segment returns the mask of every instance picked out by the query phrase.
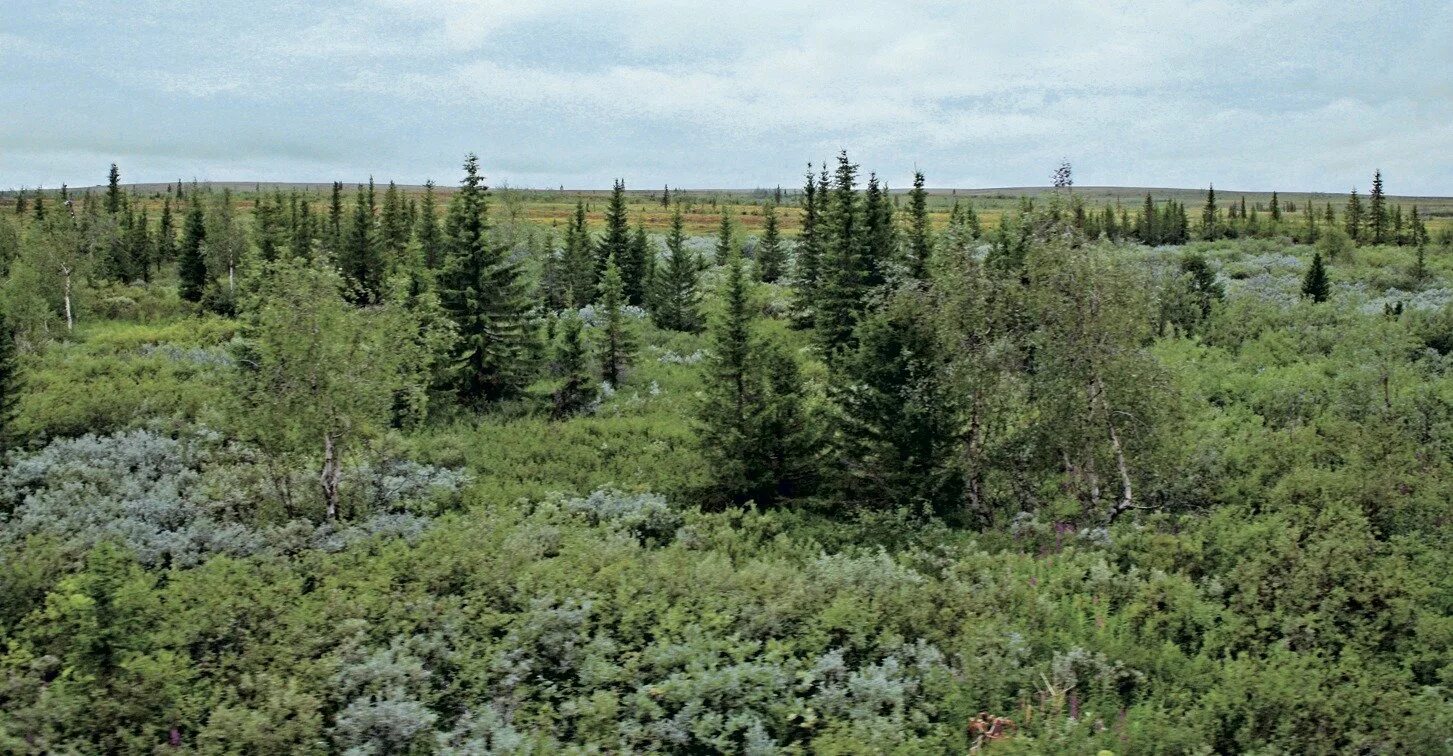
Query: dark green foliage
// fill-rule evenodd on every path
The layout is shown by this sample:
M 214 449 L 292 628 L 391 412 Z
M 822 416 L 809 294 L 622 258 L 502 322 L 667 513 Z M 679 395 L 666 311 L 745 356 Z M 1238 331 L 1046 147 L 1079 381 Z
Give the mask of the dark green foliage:
M 0 309 L 0 455 L 15 441 L 14 424 L 23 386 L 15 341 L 16 333 L 4 311 Z
M 607 261 L 596 300 L 596 305 L 599 322 L 597 333 L 597 353 L 599 357 L 601 379 L 618 387 L 624 379 L 638 345 L 633 329 L 623 308 L 628 305 L 620 269 L 612 259 Z
M 426 181 L 424 195 L 420 205 L 414 232 L 423 256 L 423 263 L 428 270 L 437 270 L 443 261 L 443 242 L 438 223 L 434 181 Z
M 683 215 L 679 205 L 672 217 L 672 225 L 666 239 L 666 256 L 654 281 L 656 289 L 651 316 L 658 326 L 665 329 L 695 333 L 701 330 L 704 324 L 701 312 L 701 294 L 699 288 L 700 265 L 694 253 L 686 246 Z
M 705 368 L 703 396 L 697 411 L 700 449 L 712 472 L 712 492 L 736 504 L 752 501 L 765 505 L 801 490 L 812 478 L 813 435 L 805 413 L 800 375 L 793 357 L 779 342 L 765 340 L 758 331 L 753 285 L 739 251 L 731 251 L 723 262 L 725 273 L 720 292 L 722 311 L 710 328 L 712 351 Z
M 596 281 L 600 280 L 609 261 L 614 259 L 621 268 L 623 277 L 628 273 L 636 273 L 638 270 L 632 256 L 629 220 L 626 206 L 624 180 L 616 180 L 613 184 L 612 192 L 606 208 L 605 219 L 606 228 L 595 249 L 595 259 Z M 634 289 L 634 285 L 627 283 L 628 288 Z
M 124 197 L 120 189 L 119 180 L 120 175 L 117 163 L 112 163 L 109 170 L 105 204 L 107 214 L 114 216 L 121 212 L 125 204 Z
M 795 259 L 796 315 L 793 322 L 800 327 L 810 327 L 814 324 L 818 290 L 821 284 L 825 241 L 824 212 L 827 196 L 827 180 L 825 163 L 820 178 L 815 176 L 810 162 L 807 167 L 802 203 L 802 227 L 797 241 Z
M 649 240 L 643 224 L 637 223 L 630 237 L 626 256 L 619 261 L 627 303 L 634 306 L 644 306 L 649 297 L 651 279 L 655 262 L 655 251 Z
M 594 248 L 586 222 L 586 212 L 583 200 L 578 200 L 571 220 L 565 235 L 565 244 L 562 257 L 562 266 L 573 306 L 582 307 L 591 302 L 598 286 L 598 274 L 594 252 Z
M 382 300 L 385 275 L 384 259 L 373 207 L 373 191 L 371 186 L 366 192 L 362 186 L 357 188 L 350 222 L 347 228 L 338 262 L 348 287 L 348 299 L 358 305 L 376 304 Z
M 863 210 L 866 229 L 866 241 L 862 263 L 862 285 L 870 291 L 884 284 L 887 280 L 886 271 L 889 264 L 898 259 L 898 233 L 893 218 L 894 210 L 886 189 L 880 185 L 876 175 L 870 175 L 865 197 Z
M 1395 240 L 1389 238 L 1389 218 L 1383 186 L 1383 182 L 1380 169 L 1374 175 L 1367 211 L 1368 215 L 1366 222 L 1368 239 L 1374 244 L 1382 244 Z
M 927 280 L 932 258 L 934 244 L 927 206 L 927 195 L 923 172 L 915 172 L 913 186 L 910 196 L 908 242 L 906 250 L 907 256 L 907 267 L 909 276 L 920 281 Z
M 767 204 L 764 213 L 764 226 L 762 235 L 756 244 L 755 255 L 758 276 L 762 282 L 774 283 L 780 280 L 784 275 L 786 263 L 786 254 L 781 236 L 777 211 L 777 204 Z
M 1325 302 L 1330 295 L 1330 282 L 1320 252 L 1315 252 L 1311 264 L 1303 281 L 1301 291 L 1303 297 L 1311 300 L 1316 303 Z
M 1345 214 L 1345 229 L 1348 237 L 1355 243 L 1362 241 L 1364 237 L 1364 224 L 1362 202 L 1355 188 L 1350 192 Z
M 839 379 L 833 388 L 834 424 L 832 440 L 837 491 L 844 502 L 870 509 L 904 507 L 941 516 L 954 516 L 961 507 L 962 477 L 955 463 L 957 420 L 954 398 L 948 389 L 929 298 L 921 292 L 909 288 L 895 294 L 882 309 L 868 316 L 858 328 L 856 349 L 838 360 Z
M 458 343 L 453 357 L 454 385 L 461 404 L 478 411 L 488 404 L 516 394 L 524 385 L 527 367 L 523 358 L 529 353 L 533 335 L 523 281 L 516 263 L 509 258 L 505 247 L 491 240 L 487 212 L 486 188 L 478 171 L 478 159 L 471 153 L 464 162 L 465 176 L 450 203 L 444 229 L 446 258 L 438 285 L 441 305 L 458 330 Z
M 815 306 L 815 323 L 821 348 L 830 358 L 853 347 L 853 331 L 866 308 L 870 277 L 870 266 L 865 257 L 867 250 L 863 208 L 856 187 L 857 165 L 850 162 L 844 152 L 839 155 L 834 182 L 824 215 L 824 254 Z
M 179 292 L 182 299 L 191 302 L 200 302 L 207 287 L 209 276 L 203 248 L 206 237 L 205 218 L 200 196 L 194 192 L 184 222 L 178 262 Z
M 1201 238 L 1209 240 L 1217 239 L 1220 235 L 1219 220 L 1219 212 L 1217 207 L 1214 186 L 1212 185 L 1207 189 L 1206 200 L 1202 210 L 1201 223 Z
M 560 378 L 560 384 L 553 394 L 553 414 L 558 419 L 577 413 L 586 407 L 596 394 L 595 372 L 590 365 L 590 356 L 587 342 L 583 332 L 583 322 L 577 314 L 570 312 L 560 318 L 558 343 L 555 348 L 554 367 Z

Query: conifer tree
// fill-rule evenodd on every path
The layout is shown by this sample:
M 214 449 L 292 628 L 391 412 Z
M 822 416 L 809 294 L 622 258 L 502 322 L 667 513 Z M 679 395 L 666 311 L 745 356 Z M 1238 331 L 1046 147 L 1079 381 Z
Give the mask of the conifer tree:
M 27 196 L 25 190 L 21 189 L 18 193 L 14 210 L 15 215 L 22 216 L 27 212 Z
M 634 272 L 634 265 L 630 260 L 630 231 L 624 192 L 625 185 L 623 180 L 615 180 L 606 211 L 606 228 L 596 251 L 597 282 L 608 261 L 615 258 L 618 266 L 623 266 L 629 272 Z
M 347 299 L 358 305 L 378 304 L 382 299 L 384 279 L 384 265 L 372 205 L 372 188 L 366 191 L 360 186 L 357 191 L 350 221 L 337 265 L 345 278 Z
M 820 282 L 821 267 L 823 251 L 822 200 L 823 191 L 809 161 L 807 168 L 802 203 L 803 216 L 802 227 L 796 247 L 795 274 L 796 293 L 794 322 L 801 327 L 812 327 L 816 303 L 815 298 Z M 822 182 L 825 186 L 825 166 Z
M 1348 236 L 1355 244 L 1363 240 L 1363 214 L 1361 200 L 1354 186 L 1350 194 L 1345 215 L 1345 229 Z
M 585 408 L 596 393 L 596 382 L 594 373 L 589 366 L 590 358 L 588 345 L 583 333 L 583 322 L 576 312 L 566 312 L 559 323 L 560 333 L 555 353 L 555 367 L 561 376 L 561 385 L 553 392 L 553 412 L 557 419 L 569 416 Z
M 757 270 L 760 280 L 770 283 L 776 282 L 782 277 L 785 266 L 785 252 L 780 234 L 776 202 L 766 205 L 764 212 L 764 224 L 763 233 L 756 246 L 756 254 Z
M 1419 212 L 1418 208 L 1415 204 L 1411 210 L 1410 218 L 1409 222 L 1410 226 L 1411 243 L 1415 245 L 1425 245 L 1429 240 L 1427 229 L 1425 224 L 1421 218 Z
M 600 373 L 602 380 L 614 386 L 620 385 L 633 358 L 636 347 L 636 340 L 624 309 L 627 303 L 623 280 L 614 258 L 606 262 L 606 268 L 600 284 L 597 300 L 597 310 L 600 321 L 597 333 L 597 351 L 600 361 Z
M 932 231 L 927 206 L 927 196 L 924 173 L 916 170 L 910 197 L 910 225 L 907 252 L 907 266 L 909 275 L 919 281 L 927 281 L 933 248 Z
M 1367 210 L 1368 216 L 1366 223 L 1371 243 L 1376 244 L 1382 244 L 1390 241 L 1387 237 L 1389 219 L 1386 204 L 1381 173 L 1377 170 L 1374 176 Z
M 765 343 L 756 332 L 752 284 L 739 251 L 733 250 L 723 262 L 725 273 L 720 292 L 723 309 L 711 328 L 711 354 L 704 368 L 704 389 L 697 413 L 699 445 L 714 478 L 714 488 L 722 498 L 737 504 L 753 500 L 766 505 L 797 488 L 806 477 L 812 440 L 803 415 L 800 378 L 791 354 Z
M 1147 192 L 1140 219 L 1140 224 L 1137 230 L 1137 235 L 1141 242 L 1148 245 L 1158 245 L 1161 241 L 1157 221 L 1157 217 L 1153 197 Z
M 154 262 L 155 254 L 149 226 L 149 219 L 147 210 L 143 209 L 138 213 L 131 216 L 127 225 L 125 244 L 127 251 L 128 268 L 126 272 L 130 281 L 139 276 L 145 282 L 151 281 L 151 266 Z
M 425 267 L 429 270 L 437 270 L 443 259 L 443 242 L 438 223 L 434 182 L 430 180 L 425 183 L 425 191 L 419 208 L 415 231 L 415 237 L 421 250 Z
M 849 500 L 859 504 L 882 507 L 908 506 L 942 515 L 959 508 L 962 485 L 956 462 L 958 422 L 953 395 L 948 391 L 930 301 L 925 292 L 907 289 L 897 292 L 883 308 L 867 316 L 858 328 L 856 348 L 839 359 L 833 393 L 834 418 L 833 443 L 839 491 Z
M 336 262 L 341 258 L 343 243 L 343 215 L 342 182 L 335 181 L 332 185 L 325 242 L 328 255 Z
M 191 302 L 200 302 L 205 292 L 208 280 L 208 271 L 203 247 L 206 237 L 205 218 L 200 196 L 194 192 L 184 221 L 178 265 L 179 293 L 182 299 Z
M 547 313 L 554 313 L 570 306 L 568 283 L 565 278 L 565 273 L 560 252 L 555 246 L 553 234 L 548 231 L 542 241 L 537 242 L 537 237 L 532 233 L 530 240 L 532 255 L 540 260 L 540 272 L 537 297 Z
M 643 223 L 638 220 L 627 241 L 625 257 L 617 261 L 623 281 L 627 303 L 634 306 L 643 306 L 648 298 L 650 277 L 654 261 L 654 254 Z
M 1282 214 L 1279 202 L 1278 194 L 1274 191 L 1271 196 L 1269 208 L 1272 222 L 1275 224 L 1282 220 Z
M 864 266 L 863 212 L 856 188 L 857 166 L 842 152 L 839 156 L 835 179 L 825 217 L 825 258 L 815 320 L 819 339 L 824 352 L 830 359 L 842 350 L 850 348 L 853 342 L 853 331 L 865 306 L 868 279 Z
M 1301 292 L 1303 297 L 1311 299 L 1315 303 L 1325 302 L 1330 297 L 1330 283 L 1320 252 L 1314 252 L 1313 260 L 1305 277 Z
M 477 156 L 469 153 L 464 164 L 465 176 L 451 200 L 445 224 L 446 259 L 439 283 L 440 305 L 457 327 L 458 337 L 453 355 L 455 391 L 465 406 L 476 409 L 519 392 L 526 378 L 526 357 L 532 350 L 529 308 L 518 267 L 508 258 L 506 248 L 491 241 L 487 212 L 487 190 L 479 173 Z
M 310 204 L 308 200 L 294 197 L 292 204 L 294 209 L 290 221 L 290 230 L 288 246 L 291 255 L 299 260 L 310 261 L 313 257 L 313 247 L 316 234 L 316 222 L 312 215 Z
M 684 228 L 684 217 L 681 209 L 678 205 L 671 219 L 671 227 L 666 239 L 666 255 L 659 274 L 655 280 L 656 289 L 651 316 L 660 328 L 696 333 L 702 329 L 703 322 L 700 310 L 701 299 L 699 285 L 700 266 L 691 250 L 686 246 Z
M 1317 217 L 1311 202 L 1307 202 L 1304 206 L 1304 242 L 1309 244 L 1316 243 L 1318 236 Z
M 734 237 L 734 227 L 728 210 L 724 206 L 719 225 L 715 253 L 715 261 L 719 264 L 723 264 L 732 254 L 740 251 L 740 247 L 736 243 Z
M 574 307 L 583 307 L 593 300 L 598 283 L 593 247 L 586 221 L 586 210 L 583 200 L 577 200 L 576 208 L 566 232 L 563 259 L 566 280 L 572 295 Z
M 4 310 L 0 310 L 0 455 L 15 441 L 14 421 L 23 387 L 15 342 L 15 332 Z
M 886 282 L 886 267 L 898 257 L 897 229 L 893 221 L 893 207 L 886 188 L 880 185 L 876 175 L 870 174 L 864 204 L 864 215 L 867 239 L 863 257 L 863 286 L 870 291 Z
M 381 255 L 386 269 L 397 270 L 406 258 L 406 248 L 410 238 L 411 229 L 407 219 L 407 208 L 402 194 L 394 182 L 390 181 L 384 195 L 381 213 L 378 224 L 378 234 L 381 247 Z
M 124 200 L 119 185 L 119 170 L 117 164 L 113 162 L 110 166 L 108 177 L 108 185 L 105 204 L 105 209 L 108 214 L 114 216 L 122 209 Z
M 172 212 L 172 205 L 171 198 L 167 197 L 164 201 L 155 243 L 157 266 L 176 260 L 177 247 L 175 223 Z

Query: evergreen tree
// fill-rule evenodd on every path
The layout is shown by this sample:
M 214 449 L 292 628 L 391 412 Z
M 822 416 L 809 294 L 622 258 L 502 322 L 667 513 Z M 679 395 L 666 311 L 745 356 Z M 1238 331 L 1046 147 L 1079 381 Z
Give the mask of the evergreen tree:
M 853 332 L 864 309 L 868 286 L 864 262 L 863 211 L 856 188 L 857 166 L 842 152 L 839 156 L 834 183 L 825 215 L 825 258 L 815 320 L 819 339 L 825 354 L 830 358 L 853 345 Z
M 1412 244 L 1420 246 L 1426 244 L 1429 240 L 1427 229 L 1419 213 L 1418 207 L 1414 205 L 1411 210 L 1409 223 L 1410 227 L 1410 240 Z
M 886 269 L 890 262 L 898 259 L 897 231 L 893 218 L 894 211 L 886 187 L 881 186 L 876 176 L 870 174 L 864 204 L 864 213 L 867 237 L 863 263 L 863 284 L 868 291 L 886 283 Z
M 129 222 L 126 235 L 127 256 L 129 263 L 128 273 L 133 279 L 138 276 L 145 282 L 151 282 L 151 267 L 155 260 L 156 255 L 150 229 L 148 213 L 144 208 L 138 213 L 132 216 Z
M 123 206 L 124 199 L 120 190 L 119 181 L 120 174 L 117 164 L 113 162 L 110 166 L 108 177 L 108 186 L 106 195 L 105 208 L 108 214 L 114 216 L 119 213 Z
M 1279 223 L 1282 219 L 1282 214 L 1279 202 L 1278 194 L 1274 191 L 1271 196 L 1269 209 L 1270 211 L 1271 219 L 1274 224 Z
M 925 292 L 905 290 L 898 292 L 883 309 L 866 316 L 858 330 L 856 348 L 840 359 L 833 392 L 834 420 L 833 444 L 840 492 L 848 500 L 863 505 L 882 507 L 906 506 L 943 515 L 960 507 L 961 480 L 955 460 L 958 423 L 953 396 L 947 389 L 931 304 Z
M 624 310 L 627 303 L 623 280 L 619 268 L 614 259 L 609 259 L 598 292 L 597 305 L 600 322 L 597 334 L 601 379 L 617 387 L 624 379 L 626 370 L 633 358 L 637 342 Z
M 343 253 L 343 214 L 342 183 L 336 181 L 332 184 L 325 241 L 327 254 L 336 262 L 340 259 Z
M 294 196 L 291 203 L 290 229 L 288 247 L 291 255 L 299 260 L 308 261 L 312 260 L 314 251 L 313 247 L 316 236 L 316 222 L 312 214 L 310 203 L 305 199 L 300 199 Z
M 1383 244 L 1389 241 L 1387 236 L 1389 219 L 1386 204 L 1381 173 L 1377 170 L 1374 176 L 1369 200 L 1367 226 L 1371 243 L 1376 244 Z
M 406 258 L 406 248 L 410 239 L 411 231 L 407 216 L 407 208 L 402 193 L 391 180 L 384 194 L 381 214 L 378 223 L 378 234 L 381 247 L 380 253 L 386 270 L 397 270 Z
M 164 201 L 155 242 L 157 266 L 174 261 L 177 254 L 177 247 L 175 221 L 173 216 L 171 198 L 167 197 Z
M 345 280 L 347 298 L 355 304 L 362 305 L 378 304 L 382 299 L 384 280 L 384 265 L 372 205 L 372 188 L 366 191 L 360 185 L 356 194 L 350 223 L 347 230 L 338 263 Z
M 0 310 L 0 455 L 15 441 L 14 422 L 23 388 L 15 340 L 16 334 L 4 310 Z
M 415 231 L 415 237 L 421 250 L 425 267 L 429 270 L 437 270 L 442 261 L 443 253 L 443 242 L 438 223 L 434 182 L 430 180 L 425 183 L 425 191 L 419 210 Z
M 910 225 L 907 252 L 907 266 L 909 275 L 919 281 L 927 281 L 933 248 L 932 231 L 927 206 L 927 196 L 924 173 L 916 170 L 910 197 Z M 1068 169 L 1067 162 L 1063 168 Z
M 1310 244 L 1316 243 L 1318 236 L 1317 217 L 1311 202 L 1307 202 L 1304 206 L 1304 242 Z
M 722 311 L 711 327 L 711 355 L 705 366 L 703 397 L 697 412 L 700 447 L 714 478 L 713 486 L 722 498 L 737 504 L 753 500 L 766 505 L 799 489 L 808 476 L 813 442 L 802 411 L 801 381 L 791 354 L 771 342 L 765 343 L 756 332 L 752 285 L 739 251 L 732 251 L 724 261 L 725 277 L 721 285 Z
M 194 191 L 187 214 L 184 220 L 178 266 L 179 286 L 179 293 L 182 299 L 191 302 L 200 302 L 205 292 L 208 281 L 208 272 L 204 249 L 206 234 L 205 218 L 200 196 Z
M 724 207 L 722 211 L 715 250 L 715 259 L 718 264 L 723 264 L 732 254 L 740 252 L 740 248 L 736 243 L 734 237 L 734 227 L 728 210 Z
M 1314 252 L 1313 260 L 1304 280 L 1301 292 L 1304 298 L 1308 298 L 1317 303 L 1325 302 L 1330 297 L 1330 283 L 1320 252 Z
M 565 276 L 561 253 L 555 246 L 553 234 L 548 232 L 536 250 L 535 236 L 531 235 L 531 246 L 540 261 L 539 294 L 537 298 L 542 304 L 546 312 L 552 313 L 570 307 L 568 283 Z
M 826 180 L 824 167 L 821 184 L 813 173 L 812 164 L 808 163 L 802 200 L 803 222 L 796 247 L 795 276 L 796 293 L 794 322 L 799 326 L 812 327 L 816 304 L 816 294 L 820 283 L 823 243 L 822 211 L 824 190 Z
M 576 312 L 567 312 L 560 320 L 560 334 L 555 353 L 555 367 L 561 376 L 561 384 L 553 393 L 554 416 L 558 419 L 574 414 L 587 406 L 596 393 L 595 376 L 589 365 L 590 359 L 588 346 L 583 334 L 583 322 Z
M 18 193 L 14 210 L 15 215 L 22 216 L 27 212 L 27 196 L 25 190 L 21 189 Z
M 566 280 L 572 295 L 574 307 L 582 307 L 591 302 L 594 296 L 598 281 L 593 248 L 586 222 L 586 210 L 583 200 L 577 200 L 576 208 L 566 232 L 563 259 Z
M 630 231 L 624 192 L 625 188 L 624 180 L 616 180 L 607 206 L 605 219 L 606 228 L 596 250 L 597 283 L 608 261 L 612 259 L 616 260 L 618 266 L 624 267 L 623 275 L 635 272 L 634 262 L 630 260 Z
M 756 254 L 757 270 L 760 280 L 770 283 L 776 282 L 782 277 L 785 264 L 785 252 L 781 238 L 776 203 L 768 203 L 764 211 L 764 226 L 763 233 L 756 246 Z
M 479 173 L 477 156 L 469 154 L 464 162 L 465 176 L 450 202 L 445 225 L 446 258 L 439 285 L 441 307 L 457 327 L 458 337 L 453 356 L 456 391 L 463 405 L 479 410 L 489 403 L 515 394 L 522 388 L 526 374 L 524 357 L 530 353 L 533 334 L 530 324 L 529 308 L 519 270 L 508 257 L 506 247 L 492 243 L 487 214 L 487 190 Z
M 34 219 L 38 222 L 45 220 L 44 194 L 42 190 L 38 188 L 34 204 Z
M 703 325 L 700 309 L 701 298 L 698 286 L 700 267 L 696 257 L 686 245 L 682 210 L 678 205 L 672 217 L 671 227 L 666 240 L 666 255 L 660 273 L 655 280 L 656 290 L 652 315 L 658 326 L 665 329 L 697 333 Z
M 1139 225 L 1137 235 L 1141 242 L 1147 245 L 1156 245 L 1162 243 L 1157 225 L 1157 216 L 1153 198 L 1148 192 L 1145 197 Z
M 638 221 L 630 235 L 626 248 L 628 254 L 618 262 L 624 286 L 627 303 L 634 306 L 644 306 L 650 290 L 650 277 L 654 263 L 654 253 L 642 222 Z
M 1353 188 L 1349 196 L 1345 216 L 1345 229 L 1348 236 L 1355 244 L 1363 239 L 1363 214 L 1361 200 L 1355 188 Z

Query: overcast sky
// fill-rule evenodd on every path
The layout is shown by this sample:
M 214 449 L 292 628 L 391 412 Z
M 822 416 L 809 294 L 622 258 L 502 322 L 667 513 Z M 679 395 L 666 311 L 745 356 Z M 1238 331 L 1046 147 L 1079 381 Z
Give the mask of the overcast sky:
M 901 188 L 918 166 L 936 187 L 1043 186 L 1062 157 L 1073 162 L 1078 184 L 1346 191 L 1381 166 L 1392 194 L 1453 194 L 1453 2 L 1315 0 L 1170 2 L 975 0 L 860 2 L 589 0 L 0 0 L 0 187 L 99 183 L 115 159 L 126 181 L 211 180 L 310 181 L 378 179 L 457 181 L 462 154 L 477 151 L 493 184 L 606 188 L 619 175 L 633 188 L 796 186 L 805 163 L 833 156 L 839 148 Z

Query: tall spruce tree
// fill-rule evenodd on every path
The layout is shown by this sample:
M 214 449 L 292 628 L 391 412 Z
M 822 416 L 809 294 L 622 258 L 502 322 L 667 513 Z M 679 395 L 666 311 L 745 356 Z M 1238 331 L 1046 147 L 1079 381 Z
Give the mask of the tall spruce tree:
M 120 189 L 119 180 L 120 176 L 117 164 L 113 162 L 110 166 L 108 177 L 108 184 L 105 202 L 105 209 L 108 215 L 116 216 L 124 206 L 124 198 Z
M 864 261 L 864 227 L 862 206 L 856 187 L 857 165 L 850 162 L 845 151 L 840 153 L 833 186 L 825 215 L 825 256 L 815 318 L 819 341 L 826 356 L 830 359 L 853 344 L 853 332 L 866 305 L 868 282 Z
M 200 302 L 205 292 L 208 281 L 208 271 L 204 248 L 206 233 L 205 217 L 200 196 L 195 191 L 192 195 L 189 208 L 184 220 L 178 264 L 179 292 L 182 299 L 191 302 Z
M 627 254 L 623 259 L 618 261 L 623 282 L 627 303 L 634 306 L 645 306 L 650 289 L 650 280 L 655 256 L 643 223 L 639 220 L 633 228 L 627 244 Z
M 1269 207 L 1272 223 L 1279 223 L 1282 219 L 1282 213 L 1277 192 L 1273 191 L 1270 201 Z
M 1316 303 L 1326 302 L 1330 295 L 1330 283 L 1320 252 L 1314 252 L 1313 260 L 1304 279 L 1301 292 L 1303 297 L 1310 299 Z
M 893 219 L 894 209 L 886 188 L 880 183 L 875 175 L 870 175 L 864 202 L 864 216 L 866 231 L 866 240 L 863 257 L 863 286 L 869 291 L 886 283 L 886 271 L 890 263 L 899 259 L 897 229 Z
M 562 260 L 565 271 L 565 278 L 572 297 L 572 307 L 583 307 L 593 300 L 598 283 L 598 279 L 593 246 L 587 224 L 585 202 L 578 199 L 575 209 L 566 231 Z
M 335 263 L 342 257 L 344 222 L 343 216 L 344 210 L 342 195 L 343 183 L 336 181 L 332 183 L 329 206 L 327 225 L 325 232 L 325 242 L 326 252 Z
M 1374 244 L 1383 244 L 1389 242 L 1388 233 L 1389 218 L 1381 173 L 1380 169 L 1375 172 L 1371 189 L 1367 211 L 1368 216 L 1366 221 L 1369 240 Z
M 631 255 L 629 221 L 625 198 L 625 185 L 623 180 L 615 180 L 607 207 L 605 217 L 606 228 L 596 250 L 597 282 L 603 273 L 608 260 L 615 259 L 619 267 L 626 260 L 624 267 L 633 269 L 634 265 L 628 261 Z
M 175 259 L 177 252 L 177 246 L 175 222 L 173 215 L 171 198 L 167 197 L 164 201 L 155 242 L 157 265 L 172 263 Z
M 385 276 L 383 257 L 373 207 L 373 190 L 371 184 L 368 190 L 358 186 L 338 265 L 345 279 L 347 299 L 355 304 L 362 305 L 378 304 L 382 299 Z
M 450 202 L 445 225 L 446 259 L 439 283 L 440 304 L 457 329 L 458 337 L 453 355 L 454 388 L 462 404 L 473 409 L 483 409 L 488 403 L 517 394 L 526 380 L 526 358 L 532 351 L 533 332 L 521 274 L 504 246 L 492 243 L 487 213 L 487 194 L 475 155 L 469 153 L 464 164 L 465 175 Z
M 776 202 L 766 204 L 764 211 L 764 224 L 763 233 L 756 245 L 756 259 L 759 278 L 765 282 L 774 283 L 783 277 L 786 260 L 786 255 L 781 237 Z
M 753 300 L 753 286 L 739 251 L 733 250 L 723 262 L 726 272 L 719 291 L 723 309 L 711 326 L 711 354 L 704 367 L 704 388 L 697 412 L 699 445 L 713 477 L 713 488 L 722 499 L 738 504 L 753 501 L 766 505 L 799 488 L 810 467 L 811 433 L 801 413 L 803 404 L 801 383 L 790 353 L 762 339 L 756 331 L 757 308 Z
M 683 212 L 678 205 L 671 219 L 671 227 L 666 239 L 666 256 L 655 282 L 656 291 L 653 298 L 652 317 L 658 326 L 665 329 L 697 333 L 703 326 L 699 285 L 700 266 L 695 255 L 686 245 Z
M 627 302 L 623 280 L 618 266 L 613 258 L 608 260 L 600 285 L 596 303 L 599 322 L 597 333 L 597 352 L 599 356 L 601 379 L 618 387 L 624 379 L 637 346 L 632 327 L 624 310 Z
M 1212 240 L 1219 237 L 1218 214 L 1214 185 L 1207 188 L 1206 201 L 1202 208 L 1201 223 L 1201 235 L 1203 239 Z
M 423 262 L 427 270 L 437 270 L 443 259 L 443 240 L 438 223 L 435 184 L 430 180 L 425 183 L 425 190 L 419 209 L 415 227 L 415 237 L 422 252 Z
M 561 377 L 561 383 L 553 393 L 553 414 L 558 419 L 574 414 L 587 407 L 596 392 L 596 380 L 594 372 L 591 368 L 589 347 L 583 332 L 583 322 L 576 312 L 565 312 L 559 323 L 559 336 L 555 351 L 555 368 Z
M 896 293 L 882 309 L 868 315 L 858 328 L 856 348 L 839 359 L 833 391 L 834 421 L 833 444 L 839 491 L 847 500 L 866 506 L 887 507 L 906 506 L 944 516 L 961 507 L 962 479 L 956 464 L 958 423 L 953 394 L 948 390 L 930 300 L 925 292 L 906 288 Z
M 908 273 L 914 280 L 927 281 L 933 249 L 932 231 L 927 206 L 927 194 L 924 174 L 920 171 L 915 171 L 909 206 L 910 220 L 907 251 L 907 265 Z M 1068 163 L 1064 168 L 1068 171 Z
M 796 246 L 795 273 L 796 298 L 794 304 L 795 313 L 794 322 L 798 327 L 812 327 L 816 304 L 816 294 L 819 287 L 823 252 L 822 202 L 824 192 L 820 190 L 821 186 L 810 161 L 807 166 L 802 203 L 803 216 L 802 227 Z
M 1348 236 L 1355 244 L 1363 240 L 1363 214 L 1362 203 L 1355 187 L 1350 192 L 1345 215 L 1345 229 Z

